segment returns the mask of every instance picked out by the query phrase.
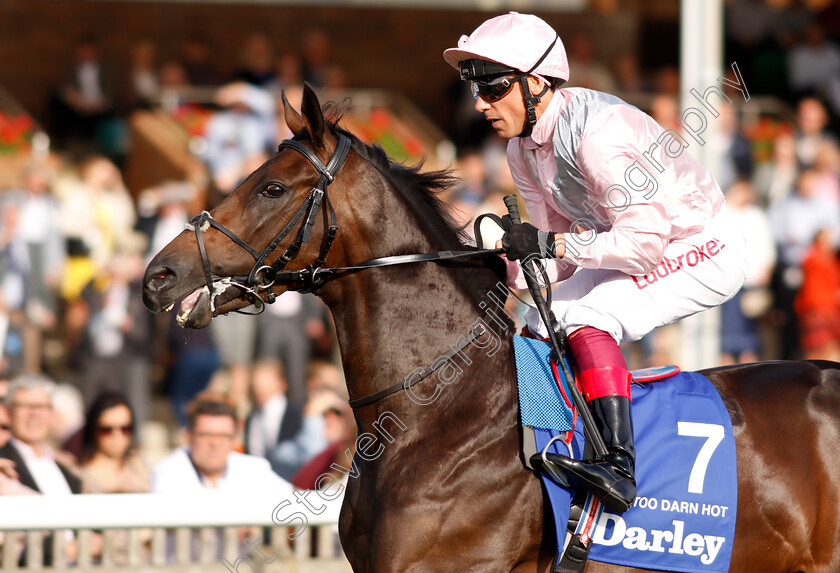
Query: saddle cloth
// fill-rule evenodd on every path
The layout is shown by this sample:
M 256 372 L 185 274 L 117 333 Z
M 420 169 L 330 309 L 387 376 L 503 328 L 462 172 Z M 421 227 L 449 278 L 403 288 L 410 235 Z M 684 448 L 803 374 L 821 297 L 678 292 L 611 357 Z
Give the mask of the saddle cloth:
M 637 455 L 636 473 L 638 496 L 634 507 L 619 516 L 603 509 L 599 515 L 589 559 L 633 567 L 680 572 L 726 572 L 729 568 L 737 507 L 737 476 L 734 439 L 729 415 L 715 389 L 705 377 L 693 372 L 684 372 L 658 381 L 631 386 L 632 414 Z M 514 342 L 516 355 L 522 424 L 532 427 L 538 452 L 555 436 L 574 428 L 570 445 L 558 439 L 550 444 L 548 451 L 581 457 L 584 445 L 582 422 L 573 423 L 572 416 L 551 374 L 548 343 L 516 336 Z M 559 548 L 563 546 L 572 492 L 542 475 L 555 519 Z M 567 396 L 569 386 L 561 379 Z M 534 424 L 555 424 L 548 427 Z

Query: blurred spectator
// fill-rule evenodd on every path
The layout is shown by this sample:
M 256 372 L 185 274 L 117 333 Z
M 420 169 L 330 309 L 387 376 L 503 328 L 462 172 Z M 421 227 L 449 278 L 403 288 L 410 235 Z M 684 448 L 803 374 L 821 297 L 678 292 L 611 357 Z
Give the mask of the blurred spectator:
M 172 60 L 168 60 L 161 65 L 158 76 L 158 81 L 161 88 L 180 88 L 191 84 L 184 65 L 177 61 Z
M 0 448 L 5 446 L 11 436 L 11 428 L 10 423 L 9 410 L 4 398 L 2 402 L 0 402 Z
M 731 0 L 726 3 L 725 14 L 726 48 L 727 57 L 725 61 L 733 61 L 737 63 L 744 77 L 754 78 L 757 65 L 756 60 L 768 47 L 772 47 L 773 36 L 776 25 L 776 17 L 770 4 L 765 0 Z
M 297 86 L 303 84 L 303 66 L 302 61 L 299 56 L 293 53 L 285 53 L 280 56 L 277 61 L 275 78 L 273 84 L 273 89 L 278 90 L 285 89 L 291 86 Z
M 52 410 L 52 395 L 55 385 L 51 380 L 41 375 L 28 374 L 19 376 L 12 381 L 5 401 L 10 409 L 10 424 L 11 438 L 0 449 L 0 459 L 12 460 L 20 484 L 26 488 L 14 488 L 19 495 L 28 493 L 27 488 L 40 494 L 57 497 L 80 493 L 81 482 L 68 468 L 56 461 L 54 451 L 48 443 Z M 43 540 L 43 566 L 52 565 L 54 544 L 51 534 Z M 74 562 L 77 548 L 70 530 L 64 532 L 66 558 Z M 99 551 L 100 537 L 94 540 L 94 552 Z M 27 564 L 37 566 L 41 564 Z
M 223 108 L 208 120 L 205 131 L 207 146 L 205 159 L 215 186 L 223 197 L 232 192 L 241 181 L 264 162 L 268 157 L 268 151 L 272 149 L 276 142 L 276 103 L 274 97 L 267 91 L 242 82 L 225 85 L 216 92 L 216 103 Z
M 275 79 L 275 66 L 273 49 L 269 39 L 265 34 L 256 33 L 251 35 L 246 39 L 242 49 L 240 69 L 235 73 L 235 80 L 244 82 L 259 87 L 269 87 Z
M 157 49 L 155 43 L 149 39 L 143 39 L 134 44 L 131 49 L 130 60 L 128 66 L 125 91 L 125 109 L 129 111 L 140 109 L 151 109 L 158 102 L 160 91 L 156 60 L 157 56 Z
M 825 107 L 821 101 L 812 97 L 806 97 L 799 101 L 797 108 L 796 125 L 797 123 L 796 144 L 797 156 L 802 167 L 809 168 L 813 166 L 816 159 L 817 150 L 822 142 L 828 139 L 833 139 L 827 130 L 829 119 Z
M 31 165 L 26 170 L 26 188 L 5 192 L 0 201 L 0 214 L 3 219 L 0 234 L 0 324 L 0 364 L 11 360 L 16 370 L 40 371 L 42 364 L 41 355 L 44 333 L 56 325 L 58 307 L 56 293 L 64 262 L 64 242 L 59 223 L 58 206 L 49 189 L 50 173 L 43 167 Z
M 86 423 L 82 431 L 82 447 L 79 464 L 83 493 L 144 493 L 150 491 L 149 473 L 134 449 L 135 430 L 136 426 L 130 406 L 122 393 L 106 392 L 96 397 L 86 415 Z M 112 541 L 115 550 L 110 554 L 117 565 L 126 565 L 128 561 L 129 536 L 127 530 L 117 530 Z M 140 531 L 141 542 L 151 541 L 152 529 L 144 529 Z
M 177 423 L 182 428 L 188 426 L 187 406 L 196 395 L 206 389 L 213 376 L 219 368 L 221 363 L 210 329 L 184 329 L 177 324 L 175 311 L 167 314 L 168 321 L 168 355 L 165 362 L 170 366 L 167 371 L 169 390 Z
M 788 266 L 800 266 L 818 230 L 826 228 L 832 230 L 831 241 L 837 245 L 840 238 L 840 213 L 822 198 L 815 196 L 815 189 L 819 182 L 819 173 L 811 168 L 802 172 L 798 178 L 795 193 L 771 206 L 769 214 L 774 236 L 780 248 L 781 261 Z
M 159 185 L 143 190 L 140 194 L 138 200 L 138 213 L 140 220 L 137 226 L 142 229 L 149 238 L 150 245 L 147 251 L 146 265 L 150 262 L 152 257 L 159 252 L 170 242 L 182 232 L 190 219 L 191 212 L 198 196 L 198 191 L 196 186 L 186 181 L 165 181 Z
M 272 471 L 269 462 L 263 458 L 234 452 L 237 430 L 237 419 L 234 405 L 223 395 L 205 393 L 198 396 L 189 404 L 187 446 L 177 448 L 174 452 L 155 467 L 152 476 L 152 491 L 158 493 L 190 494 L 206 489 L 240 493 L 247 491 L 271 492 L 272 496 L 285 497 L 291 493 L 292 486 Z
M 815 196 L 823 199 L 832 204 L 836 209 L 840 209 L 840 148 L 834 140 L 827 139 L 820 143 L 817 149 L 814 164 L 814 168 L 818 175 L 815 187 Z
M 776 247 L 765 211 L 755 205 L 753 189 L 748 182 L 741 180 L 728 189 L 726 196 L 726 203 L 742 231 L 751 256 L 747 261 L 746 278 L 742 290 L 721 306 L 721 359 L 723 364 L 754 362 L 758 360 L 761 347 L 758 319 L 768 312 L 772 303 L 772 296 L 769 289 L 770 280 L 776 261 Z
M 84 38 L 78 42 L 74 50 L 74 63 L 65 75 L 52 103 L 52 133 L 60 142 L 68 144 L 79 142 L 89 144 L 94 142 L 102 121 L 111 115 L 113 108 L 114 81 L 108 69 L 102 64 L 96 41 L 91 38 Z
M 752 176 L 753 170 L 751 150 L 749 142 L 742 132 L 737 114 L 732 106 L 719 106 L 718 128 L 712 146 L 718 153 L 718 160 L 715 178 L 722 189 L 727 189 L 741 179 L 748 179 Z
M 488 176 L 483 156 L 478 149 L 467 149 L 463 153 L 456 166 L 456 172 L 459 178 L 459 183 L 452 189 L 449 201 L 457 223 L 462 226 L 468 224 L 476 214 L 477 207 L 484 201 L 488 193 Z
M 10 409 L 11 438 L 0 450 L 0 457 L 14 461 L 19 480 L 22 484 L 40 493 L 48 495 L 67 495 L 80 492 L 81 482 L 70 470 L 55 461 L 52 447 L 48 443 L 52 410 L 52 393 L 56 385 L 46 377 L 38 375 L 21 375 L 12 381 L 6 401 Z
M 12 459 L 0 458 L 0 495 L 20 495 L 38 493 L 31 489 L 22 485 L 18 480 L 18 474 L 15 469 L 16 464 Z M 11 437 L 11 423 L 9 409 L 4 400 L 0 404 L 0 449 L 4 448 Z
M 780 201 L 792 193 L 799 173 L 799 165 L 796 150 L 796 140 L 792 134 L 784 134 L 777 137 L 773 143 L 773 154 L 771 160 L 757 166 L 752 179 L 753 185 L 756 191 L 758 204 L 765 207 Z
M 656 122 L 666 130 L 673 130 L 678 133 L 682 133 L 682 128 L 678 122 L 680 115 L 679 103 L 676 96 L 668 94 L 659 94 L 654 97 L 651 102 L 650 115 Z
M 588 33 L 578 32 L 573 35 L 566 46 L 569 62 L 569 69 L 574 70 L 566 86 L 582 87 L 610 93 L 616 92 L 616 83 L 608 67 L 598 60 L 592 35 Z
M 18 475 L 15 469 L 15 462 L 8 459 L 0 458 L 0 495 L 37 495 L 37 492 L 30 488 L 21 484 L 18 480 Z M 4 401 L 0 401 L 0 450 L 4 447 L 11 436 L 10 429 L 10 420 L 8 408 Z M 25 532 L 17 532 L 17 544 L 14 549 L 17 561 L 21 556 L 25 546 Z M 0 532 L 0 559 L 3 559 L 3 549 L 11 546 L 7 544 L 4 532 Z
M 840 360 L 840 259 L 836 251 L 836 246 L 828 229 L 822 229 L 816 233 L 811 247 L 802 263 L 803 281 L 795 301 L 795 308 L 799 323 L 804 359 L 817 359 Z
M 339 399 L 324 413 L 325 435 L 328 444 L 326 448 L 299 469 L 291 479 L 292 484 L 298 489 L 316 489 L 319 476 L 331 471 L 332 464 L 336 462 L 340 464 L 345 463 L 354 456 L 355 450 L 356 428 L 351 409 L 345 401 Z M 349 475 L 333 471 L 334 476 L 341 479 L 345 485 Z
M 777 41 L 780 47 L 788 51 L 799 39 L 803 37 L 809 25 L 815 21 L 815 14 L 813 9 L 807 5 L 809 0 L 786 0 L 786 6 L 776 7 L 775 16 L 775 23 L 774 28 Z
M 228 389 L 231 398 L 238 408 L 238 413 L 242 418 L 247 411 L 248 396 L 255 359 L 258 322 L 253 315 L 234 313 L 215 317 L 209 327 L 221 364 L 229 376 L 230 385 Z
M 680 92 L 680 76 L 679 69 L 675 66 L 664 66 L 657 71 L 655 79 L 655 91 L 659 94 L 672 95 L 677 96 Z
M 306 370 L 312 355 L 313 340 L 317 340 L 326 335 L 325 315 L 326 307 L 314 295 L 288 291 L 280 295 L 273 304 L 267 306 L 266 310 L 256 318 L 257 330 L 257 348 L 256 357 L 258 361 L 279 361 L 283 364 L 285 379 L 289 384 L 285 395 L 291 404 L 303 404 L 306 399 Z
M 617 90 L 628 93 L 649 92 L 653 90 L 653 86 L 647 81 L 643 77 L 640 71 L 637 56 L 630 52 L 623 52 L 615 58 L 613 64 L 613 70 L 617 84 L 616 86 Z
M 802 283 L 802 274 L 801 265 L 817 231 L 824 228 L 832 229 L 834 233 L 833 244 L 837 245 L 837 234 L 840 230 L 840 213 L 828 203 L 814 196 L 814 190 L 819 176 L 814 170 L 805 170 L 799 175 L 795 193 L 772 205 L 769 212 L 770 223 L 779 251 L 779 262 L 774 280 L 774 301 L 779 310 L 779 320 L 777 324 L 781 335 L 780 342 L 784 360 L 798 357 L 799 349 L 799 337 L 794 310 L 794 298 Z
M 86 415 L 86 422 L 83 429 L 83 441 L 79 464 L 82 483 L 82 492 L 87 493 L 134 493 L 147 492 L 150 488 L 148 471 L 135 451 L 136 425 L 132 410 L 125 396 L 120 392 L 106 391 L 95 397 Z
M 285 479 L 290 479 L 299 469 L 327 446 L 323 413 L 337 402 L 344 402 L 330 391 L 313 392 L 305 404 L 291 402 L 285 397 L 286 383 L 282 376 L 279 362 L 260 362 L 254 370 L 253 394 L 255 407 L 246 422 L 245 439 L 246 452 L 267 458 L 275 472 Z
M 198 36 L 190 36 L 183 42 L 181 53 L 181 58 L 186 81 L 185 83 L 196 86 L 205 86 L 218 85 L 220 83 L 220 76 L 212 60 L 210 48 L 206 40 Z
M 78 456 L 81 451 L 82 431 L 85 421 L 85 406 L 81 393 L 77 387 L 68 383 L 56 384 L 52 397 L 53 409 L 50 434 L 52 443 L 58 447 L 54 452 L 56 461 L 67 467 L 76 468 Z
M 331 49 L 329 37 L 323 29 L 315 28 L 305 31 L 302 41 L 302 72 L 303 80 L 318 88 L 327 86 L 329 82 L 330 68 L 334 66 L 330 63 Z
M 840 76 L 840 49 L 832 42 L 828 42 L 821 24 L 817 21 L 813 21 L 806 28 L 803 42 L 796 45 L 791 49 L 788 55 L 788 74 L 790 86 L 796 94 L 803 94 L 815 92 L 825 95 L 828 86 Z
M 242 495 L 251 492 L 271 492 L 272 496 L 283 498 L 290 497 L 294 486 L 273 472 L 267 459 L 234 451 L 238 426 L 235 406 L 225 395 L 206 392 L 197 396 L 188 407 L 188 420 L 187 445 L 178 448 L 156 466 L 152 474 L 152 492 L 182 495 L 194 495 L 211 491 Z M 225 546 L 223 529 L 217 528 L 216 533 L 216 559 L 222 559 Z M 245 527 L 239 530 L 240 540 L 258 535 L 256 528 Z M 198 557 L 198 531 L 193 531 L 192 556 L 194 560 Z M 170 561 L 174 556 L 174 545 L 170 536 L 168 550 Z
M 68 242 L 68 259 L 62 286 L 62 295 L 69 300 L 73 300 L 80 295 L 81 291 L 99 272 L 107 267 L 120 241 L 131 237 L 136 218 L 133 202 L 116 165 L 105 157 L 96 155 L 85 160 L 78 166 L 79 178 L 67 181 L 63 189 L 58 190 L 62 228 Z
M 22 242 L 26 251 L 28 264 L 25 278 L 27 315 L 31 323 L 41 328 L 50 328 L 55 324 L 57 308 L 56 291 L 58 287 L 64 262 L 64 238 L 60 229 L 59 206 L 50 189 L 52 173 L 45 167 L 30 164 L 26 170 L 26 188 L 19 191 L 8 191 L 4 196 L 5 200 L 17 203 L 19 211 L 19 218 L 14 239 Z
M 149 373 L 151 330 L 150 316 L 142 303 L 142 279 L 144 268 L 145 237 L 135 232 L 124 240 L 105 270 L 85 287 L 79 300 L 71 304 L 84 305 L 85 328 L 80 349 L 84 359 L 81 387 L 86 404 L 90 405 L 93 399 L 104 390 L 125 390 L 137 408 L 137 421 L 143 423 L 149 415 L 151 395 Z
M 350 399 L 349 398 L 343 372 L 341 368 L 337 366 L 333 363 L 322 359 L 317 359 L 310 362 L 307 373 L 307 393 L 312 394 L 324 390 L 330 391 L 346 400 Z

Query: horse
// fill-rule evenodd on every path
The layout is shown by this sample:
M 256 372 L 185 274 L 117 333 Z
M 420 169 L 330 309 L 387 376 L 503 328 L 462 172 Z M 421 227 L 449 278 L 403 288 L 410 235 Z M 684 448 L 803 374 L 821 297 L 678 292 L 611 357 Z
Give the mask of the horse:
M 189 328 L 205 328 L 215 316 L 268 302 L 286 290 L 313 291 L 331 311 L 358 432 L 356 469 L 347 486 L 338 528 L 344 552 L 356 573 L 465 571 L 547 573 L 556 555 L 554 527 L 547 515 L 540 478 L 523 466 L 512 336 L 515 324 L 498 308 L 498 289 L 506 274 L 502 258 L 467 246 L 439 196 L 454 181 L 447 171 L 429 172 L 391 162 L 380 148 L 363 143 L 325 115 L 315 91 L 306 86 L 299 112 L 285 102 L 285 119 L 294 136 L 209 213 L 204 213 L 153 258 L 144 276 L 143 301 L 152 312 L 168 311 L 180 301 L 179 322 Z M 840 572 L 840 364 L 824 361 L 789 361 L 722 367 L 702 371 L 719 391 L 731 417 L 737 447 L 738 507 L 730 571 L 737 572 Z M 641 570 L 589 561 L 585 570 L 593 573 Z M 419 257 L 414 253 L 464 252 L 461 258 Z

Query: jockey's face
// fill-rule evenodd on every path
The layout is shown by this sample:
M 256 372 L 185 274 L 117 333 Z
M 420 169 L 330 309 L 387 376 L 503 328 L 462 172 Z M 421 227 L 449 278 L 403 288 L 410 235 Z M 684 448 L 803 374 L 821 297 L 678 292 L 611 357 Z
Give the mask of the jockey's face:
M 485 118 L 490 121 L 493 128 L 502 139 L 511 139 L 520 135 L 527 125 L 527 115 L 521 85 L 517 85 L 502 98 L 492 103 L 488 102 L 480 96 L 476 98 L 475 108 L 478 112 L 484 114 Z M 528 81 L 532 93 L 540 93 L 540 80 L 529 75 Z M 537 105 L 537 117 L 539 118 L 544 105 Z M 544 97 L 541 104 L 546 104 L 550 97 Z

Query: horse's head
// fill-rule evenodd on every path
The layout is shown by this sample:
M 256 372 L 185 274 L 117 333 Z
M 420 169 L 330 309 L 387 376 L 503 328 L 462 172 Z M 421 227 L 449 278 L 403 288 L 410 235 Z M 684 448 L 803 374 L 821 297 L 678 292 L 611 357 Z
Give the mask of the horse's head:
M 341 199 L 350 182 L 366 178 L 345 162 L 351 142 L 348 136 L 329 128 L 314 90 L 305 86 L 300 114 L 293 109 L 283 95 L 286 122 L 295 135 L 293 140 L 283 142 L 276 153 L 239 185 L 237 189 L 214 209 L 195 218 L 190 226 L 156 255 L 149 265 L 144 278 L 143 301 L 150 310 L 160 312 L 172 309 L 179 300 L 178 322 L 184 327 L 205 328 L 215 316 L 270 300 L 291 285 L 301 289 L 311 277 L 302 276 L 296 281 L 293 271 L 324 264 L 332 241 L 330 229 L 337 222 L 333 204 L 347 203 Z M 351 217 L 343 217 L 342 224 L 351 224 Z M 342 262 L 332 257 L 333 264 Z

